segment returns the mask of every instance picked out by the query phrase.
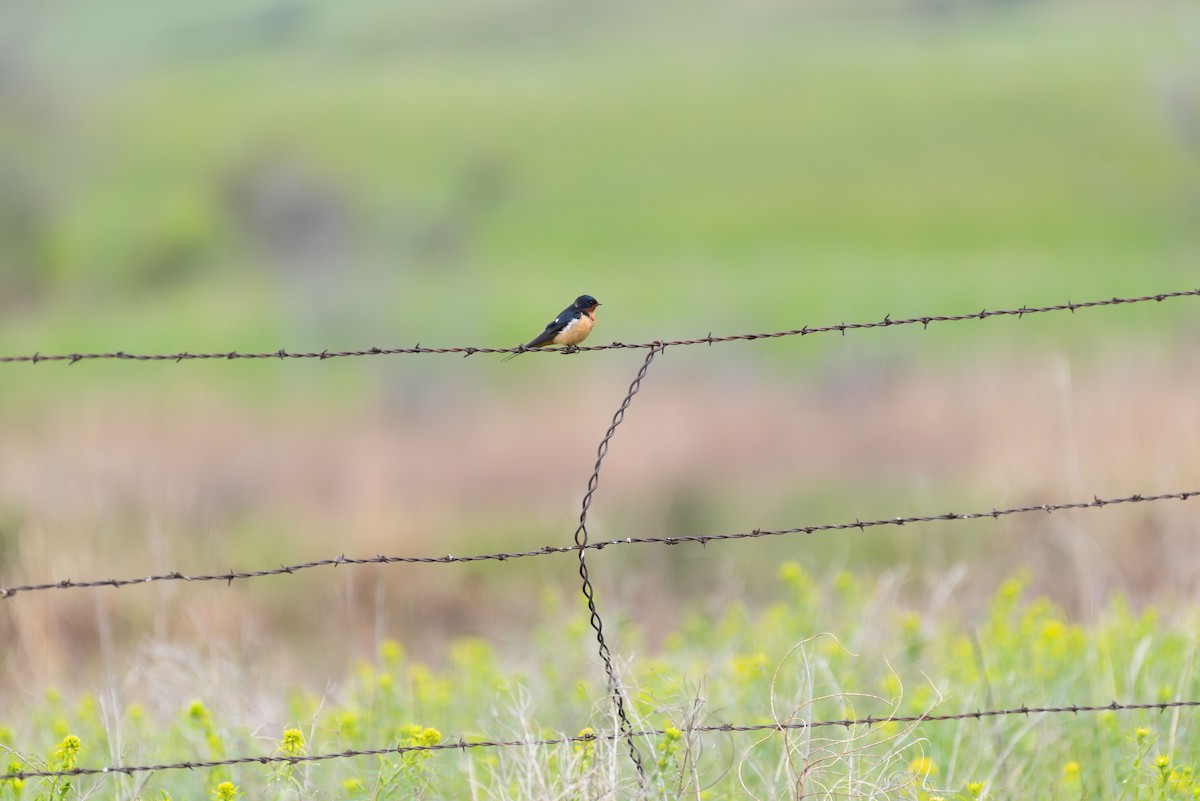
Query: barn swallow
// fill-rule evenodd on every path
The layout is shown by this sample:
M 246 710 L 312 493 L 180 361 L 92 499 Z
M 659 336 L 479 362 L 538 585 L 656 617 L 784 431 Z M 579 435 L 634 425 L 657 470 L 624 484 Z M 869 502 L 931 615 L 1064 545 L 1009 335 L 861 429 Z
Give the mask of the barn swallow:
M 548 345 L 562 345 L 571 348 L 584 341 L 594 326 L 596 308 L 601 304 L 593 297 L 585 294 L 580 296 L 545 327 L 541 333 L 522 348 L 529 349 L 538 348 Z M 505 361 L 519 355 L 514 353 L 505 359 Z

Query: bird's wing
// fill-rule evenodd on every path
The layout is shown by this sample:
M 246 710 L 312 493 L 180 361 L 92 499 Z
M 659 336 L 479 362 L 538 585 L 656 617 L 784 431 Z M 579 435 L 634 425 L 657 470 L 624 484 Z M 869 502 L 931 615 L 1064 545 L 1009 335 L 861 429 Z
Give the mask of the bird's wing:
M 546 326 L 543 332 L 524 346 L 528 348 L 533 348 L 540 347 L 551 341 L 555 335 L 565 328 L 578 313 L 573 307 L 568 307 Z

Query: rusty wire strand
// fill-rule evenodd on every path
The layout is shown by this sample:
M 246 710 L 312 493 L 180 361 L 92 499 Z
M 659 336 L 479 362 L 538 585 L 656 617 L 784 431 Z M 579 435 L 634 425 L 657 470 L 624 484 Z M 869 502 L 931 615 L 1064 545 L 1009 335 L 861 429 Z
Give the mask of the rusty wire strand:
M 118 588 L 164 581 L 221 582 L 290 574 L 321 567 L 402 563 L 415 564 L 446 564 L 481 561 L 500 561 L 603 549 L 608 547 L 636 544 L 693 544 L 823 532 L 942 521 L 966 521 L 1037 512 L 1050 513 L 1067 510 L 1098 509 L 1113 505 L 1147 503 L 1169 500 L 1185 501 L 1200 496 L 1200 489 L 1159 495 L 1135 495 L 1104 499 L 1096 497 L 1091 501 L 1033 505 L 975 512 L 955 512 L 918 516 L 901 516 L 871 520 L 812 525 L 785 529 L 758 529 L 748 532 L 707 535 L 627 537 L 566 546 L 544 546 L 534 550 L 458 556 L 450 555 L 430 557 L 377 555 L 372 557 L 337 557 L 255 571 L 230 571 L 218 574 L 189 575 L 178 571 L 135 578 L 80 581 L 65 579 L 56 582 L 0 587 L 0 600 L 22 593 L 41 591 L 104 587 Z
M 520 747 L 547 747 L 580 743 L 663 736 L 668 732 L 664 729 L 589 734 L 548 739 L 467 741 L 463 739 L 430 745 L 398 746 L 298 756 L 283 755 L 247 756 L 219 760 L 169 763 L 153 765 L 116 765 L 100 768 L 77 768 L 59 771 L 20 771 L 0 774 L 0 782 L 38 778 L 60 778 L 81 776 L 110 775 L 179 770 L 205 769 L 245 764 L 293 764 L 319 762 L 348 758 L 419 752 L 459 751 L 464 753 L 472 749 Z M 1125 704 L 1115 701 L 1105 705 L 1079 705 L 1048 707 L 1018 707 L 949 714 L 899 715 L 836 720 L 778 722 L 751 725 L 721 724 L 681 727 L 683 734 L 734 733 L 799 730 L 833 727 L 875 726 L 890 723 L 921 724 L 935 722 L 967 720 L 1037 714 L 1075 714 L 1114 711 L 1156 710 L 1160 712 L 1175 708 L 1200 707 L 1200 700 L 1182 700 L 1165 702 Z
M 654 347 L 649 350 L 597 448 L 597 458 L 582 501 L 578 527 L 574 534 L 579 566 L 578 570 L 582 583 L 582 592 L 586 600 L 589 613 L 589 621 L 596 634 L 598 650 L 606 672 L 609 690 L 615 705 L 621 732 L 626 735 L 633 731 L 627 712 L 624 693 L 617 678 L 611 653 L 604 636 L 602 620 L 597 610 L 594 591 L 585 556 L 588 545 L 587 516 L 599 482 L 600 473 L 612 439 L 617 429 L 624 420 L 627 411 L 657 353 L 661 352 L 661 347 Z M 630 755 L 640 779 L 644 785 L 645 773 L 642 757 L 634 739 L 630 736 L 627 740 Z
M 1013 309 L 989 310 L 957 315 L 927 315 L 893 320 L 889 315 L 878 321 L 862 323 L 846 323 L 762 333 L 749 333 L 715 337 L 710 334 L 703 338 L 637 343 L 613 342 L 609 344 L 560 348 L 529 349 L 523 346 L 504 348 L 467 346 L 434 348 L 421 346 L 388 348 L 373 347 L 366 349 L 338 351 L 294 352 L 282 348 L 271 352 L 242 352 L 236 351 L 195 353 L 184 351 L 172 354 L 135 354 L 122 351 L 93 353 L 75 353 L 43 355 L 0 356 L 0 363 L 20 363 L 65 362 L 71 364 L 92 360 L 167 361 L 176 362 L 210 360 L 325 359 L 384 355 L 443 354 L 460 354 L 466 357 L 478 354 L 513 354 L 530 352 L 567 353 L 616 349 L 659 349 L 663 347 L 709 344 L 839 332 L 844 335 L 846 331 L 916 325 L 926 328 L 932 323 L 980 320 L 1001 316 L 1023 317 L 1027 315 L 1061 311 L 1074 311 L 1100 307 L 1162 301 L 1175 298 L 1200 296 L 1200 288 L 1134 297 L 1114 297 L 1109 299 Z

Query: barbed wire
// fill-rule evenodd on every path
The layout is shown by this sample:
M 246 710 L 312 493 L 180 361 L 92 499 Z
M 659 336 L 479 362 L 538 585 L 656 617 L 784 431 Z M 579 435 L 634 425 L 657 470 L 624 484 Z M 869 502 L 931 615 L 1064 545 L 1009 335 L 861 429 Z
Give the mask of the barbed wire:
M 555 738 L 516 740 L 460 740 L 427 745 L 395 746 L 367 749 L 355 749 L 321 754 L 245 756 L 206 761 L 189 761 L 148 765 L 114 765 L 101 768 L 76 768 L 68 770 L 43 770 L 19 771 L 0 774 L 0 782 L 42 778 L 59 778 L 215 768 L 248 764 L 300 764 L 369 756 L 399 755 L 416 752 L 467 751 L 477 749 L 546 747 L 603 741 L 665 736 L 669 732 L 665 728 L 585 734 Z M 736 733 L 803 730 L 831 727 L 849 728 L 897 723 L 919 725 L 936 722 L 974 720 L 1024 715 L 1081 714 L 1103 712 L 1151 710 L 1161 712 L 1176 708 L 1200 707 L 1200 700 L 1184 700 L 1150 703 L 1122 703 L 1115 700 L 1105 705 L 1079 705 L 1044 707 L 1023 706 L 949 714 L 892 715 L 832 720 L 779 722 L 758 724 L 718 724 L 678 727 L 682 734 Z
M 616 674 L 611 653 L 603 632 L 603 623 L 596 606 L 593 588 L 585 556 L 588 544 L 587 517 L 595 493 L 598 488 L 601 469 L 616 430 L 622 423 L 633 398 L 637 394 L 651 364 L 661 348 L 656 347 L 650 349 L 615 413 L 610 424 L 597 448 L 597 458 L 582 501 L 578 527 L 573 535 L 578 555 L 578 572 L 583 584 L 581 588 L 589 611 L 589 622 L 595 632 L 600 656 L 606 672 L 609 692 L 613 699 L 618 717 L 620 731 L 627 734 L 632 731 L 632 725 L 626 710 L 626 700 Z M 628 738 L 629 754 L 641 782 L 645 781 L 645 772 L 641 754 L 634 739 Z
M 184 351 L 171 354 L 138 354 L 121 351 L 90 353 L 73 353 L 42 355 L 39 351 L 31 355 L 0 356 L 0 363 L 22 363 L 65 362 L 70 364 L 94 360 L 124 360 L 146 362 L 221 360 L 309 359 L 316 360 L 387 355 L 458 354 L 468 357 L 478 354 L 513 354 L 529 352 L 571 353 L 617 349 L 661 349 L 670 346 L 687 346 L 830 333 L 844 334 L 848 331 L 918 325 L 926 328 L 933 323 L 956 322 L 1005 316 L 1021 318 L 1027 315 L 1064 311 L 1075 311 L 1101 307 L 1163 301 L 1176 298 L 1200 296 L 1199 288 L 1134 297 L 1114 297 L 1108 299 L 1012 309 L 989 310 L 955 315 L 926 315 L 893 320 L 889 314 L 880 321 L 829 325 L 760 333 L 750 333 L 675 340 L 632 343 L 613 342 L 609 344 L 532 349 L 521 346 L 504 348 L 468 346 L 446 347 L 403 347 L 311 352 L 293 352 L 283 348 L 270 352 L 247 352 L 231 351 L 195 353 Z
M 322 567 L 403 563 L 414 564 L 446 564 L 483 561 L 500 561 L 572 553 L 624 545 L 657 544 L 669 545 L 694 544 L 823 532 L 944 521 L 964 521 L 1040 512 L 1051 513 L 1068 510 L 1098 509 L 1113 505 L 1149 503 L 1171 500 L 1185 501 L 1200 496 L 1200 489 L 1157 495 L 1138 494 L 1106 499 L 1095 497 L 1090 501 L 1032 505 L 972 512 L 954 512 L 916 516 L 901 516 L 871 520 L 812 525 L 783 529 L 756 529 L 746 532 L 705 535 L 626 537 L 565 546 L 545 546 L 532 550 L 457 556 L 451 555 L 432 557 L 379 555 L 371 557 L 336 557 L 254 571 L 231 570 L 224 573 L 191 575 L 177 571 L 134 578 L 77 581 L 66 579 L 55 582 L 0 587 L 0 599 L 10 598 L 19 594 L 42 591 L 106 587 L 119 588 L 165 581 L 224 582 L 290 574 Z

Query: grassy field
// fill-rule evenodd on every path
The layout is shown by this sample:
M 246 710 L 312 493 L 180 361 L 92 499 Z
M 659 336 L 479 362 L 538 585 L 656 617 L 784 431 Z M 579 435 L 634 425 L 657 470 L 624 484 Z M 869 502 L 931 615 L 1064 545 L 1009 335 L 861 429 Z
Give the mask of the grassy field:
M 638 740 L 652 798 L 1059 798 L 1184 799 L 1200 795 L 1194 712 L 1105 712 L 751 733 L 690 733 L 690 727 L 967 712 L 984 709 L 1200 698 L 1195 613 L 1133 612 L 1120 596 L 1089 626 L 1073 625 L 1054 605 L 1024 597 L 1022 577 L 1003 583 L 979 620 L 967 623 L 946 607 L 945 587 L 923 580 L 916 605 L 903 600 L 896 582 L 866 582 L 845 571 L 824 582 L 788 561 L 768 581 L 781 600 L 754 612 L 731 600 L 714 614 L 695 609 L 659 649 L 641 651 L 637 624 L 626 621 L 608 633 L 638 660 L 625 673 L 635 725 L 665 732 Z M 66 699 L 52 688 L 0 732 L 11 770 L 220 759 L 243 755 L 296 755 L 461 741 L 539 739 L 615 728 L 590 652 L 592 636 L 584 617 L 547 595 L 523 657 L 499 656 L 491 643 L 477 638 L 456 641 L 444 668 L 431 668 L 409 658 L 400 644 L 385 640 L 375 658 L 362 661 L 334 693 L 293 693 L 284 709 L 262 710 L 262 697 L 246 693 L 246 678 L 229 665 L 215 673 L 165 656 L 144 674 L 100 694 Z M 249 765 L 96 779 L 7 781 L 2 798 L 412 798 L 583 799 L 637 797 L 637 784 L 623 745 L 602 742 L 406 754 L 305 764 Z M 196 683 L 184 701 L 164 689 Z
M 1193 131 L 1192 16 L 1173 5 L 1053 3 L 926 8 L 902 3 L 813 4 L 804 8 L 614 7 L 575 19 L 539 2 L 478 2 L 450 10 L 366 2 L 340 11 L 298 2 L 219 5 L 185 14 L 132 0 L 98 20 L 88 8 L 23 12 L 10 51 L 20 70 L 0 130 L 12 158 L 0 158 L 0 338 L 7 352 L 317 350 L 412 344 L 511 345 L 524 340 L 572 297 L 586 290 L 605 302 L 599 340 L 639 341 L 1058 302 L 1192 287 L 1199 248 L 1200 171 Z M 950 360 L 998 343 L 1086 351 L 1094 340 L 1162 342 L 1195 334 L 1187 307 L 1112 315 L 1099 329 L 1039 322 L 988 334 L 973 326 L 920 342 L 921 353 Z M 223 370 L 172 376 L 171 388 L 140 370 L 103 369 L 86 390 L 188 396 L 225 389 L 270 409 L 289 402 L 296 386 L 273 371 Z M 386 371 L 344 365 L 302 381 L 313 402 L 386 401 L 392 388 L 439 379 L 409 364 Z M 7 383 L 2 405 L 23 412 L 80 389 L 77 379 L 47 371 Z M 806 347 L 800 362 L 760 347 L 751 356 L 782 372 L 846 363 L 846 354 Z
M 31 10 L 29 42 L 17 50 L 44 113 L 7 115 L 4 131 L 15 153 L 8 204 L 33 218 L 9 249 L 3 340 L 12 351 L 351 347 L 369 343 L 512 344 L 582 290 L 608 301 L 601 337 L 628 341 L 729 330 L 750 330 L 1156 291 L 1194 284 L 1200 163 L 1190 136 L 1193 91 L 1187 10 L 1170 5 L 1054 3 L 1013 9 L 971 5 L 936 12 L 892 3 L 730 10 L 714 4 L 653 10 L 614 7 L 572 20 L 539 3 L 479 3 L 450 12 L 359 3 L 353 12 L 294 3 L 180 13 L 129 1 L 129 26 L 78 8 L 44 20 Z M 1160 331 L 1188 319 L 1182 309 L 1154 317 Z M 1077 335 L 1056 327 L 1056 345 Z M 1117 324 L 1114 337 L 1141 328 Z
M 1187 3 L 873 2 L 614 4 L 570 11 L 543 0 L 339 4 L 222 0 L 188 8 L 127 1 L 6 7 L 0 31 L 0 353 L 331 350 L 414 345 L 514 346 L 582 291 L 604 302 L 593 341 L 647 341 L 1195 289 L 1200 243 L 1200 88 L 1195 80 L 1200 19 Z M 589 560 L 638 727 L 671 732 L 641 739 L 653 798 L 1200 798 L 1194 709 L 769 732 L 689 734 L 689 726 L 1200 698 L 1195 666 L 1200 585 L 1194 501 L 699 547 L 606 549 Z M 337 556 L 461 554 L 568 544 L 599 440 L 643 354 L 612 351 L 569 358 L 402 357 L 295 363 L 0 365 L 0 584 L 264 568 Z M 594 537 L 710 534 L 1200 488 L 1196 299 L 1135 307 L 671 350 L 658 358 L 611 448 L 590 526 Z M 569 555 L 498 563 L 324 569 L 256 581 L 21 593 L 0 602 L 0 769 L 131 764 L 612 731 L 614 720 Z M 637 782 L 621 745 L 596 742 L 57 781 L 0 782 L 0 799 L 587 799 L 635 797 Z

